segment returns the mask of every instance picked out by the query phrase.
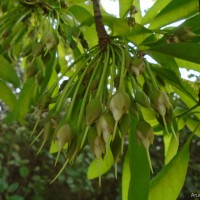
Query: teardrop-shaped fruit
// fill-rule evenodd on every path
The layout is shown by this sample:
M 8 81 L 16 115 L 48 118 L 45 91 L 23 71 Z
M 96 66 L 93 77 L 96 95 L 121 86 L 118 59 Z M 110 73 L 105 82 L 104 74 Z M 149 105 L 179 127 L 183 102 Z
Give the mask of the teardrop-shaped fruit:
M 97 135 L 94 141 L 94 149 L 93 150 L 96 157 L 99 158 L 103 155 L 101 154 L 105 154 L 105 148 L 106 150 L 105 143 L 102 137 L 100 137 Z
M 138 76 L 144 71 L 145 67 L 144 59 L 142 58 L 135 58 L 132 63 L 130 67 L 132 73 L 137 77 Z
M 114 121 L 119 121 L 123 115 L 123 114 L 127 113 L 130 107 L 130 99 L 127 93 L 119 91 L 115 93 L 112 97 L 110 101 L 109 107 L 113 115 L 113 118 L 116 120 Z
M 142 144 L 143 144 L 146 149 L 148 149 L 150 145 L 151 144 L 152 144 L 154 139 L 153 130 L 150 124 L 148 123 L 144 120 L 140 120 L 137 125 L 136 127 L 136 131 L 138 138 Z
M 103 113 L 98 119 L 96 127 L 97 128 L 97 132 L 99 136 L 102 134 L 105 142 L 108 142 L 110 136 L 113 132 L 114 128 L 114 124 L 115 124 L 114 120 L 111 114 L 109 113 Z
M 119 129 L 121 133 L 122 136 L 125 136 L 128 132 L 130 128 L 131 123 L 130 116 L 127 114 L 125 114 L 122 118 L 119 123 Z
M 40 43 L 34 43 L 32 46 L 32 54 L 33 56 L 37 56 L 41 55 L 43 49 L 43 45 Z
M 151 170 L 152 174 L 153 173 L 153 169 L 152 166 L 149 152 L 149 148 L 150 144 L 152 144 L 154 139 L 153 130 L 150 124 L 143 120 L 140 120 L 137 125 L 136 128 L 136 133 L 138 138 L 140 142 L 144 147 L 146 149 L 147 159 L 148 157 L 149 166 Z
M 102 111 L 101 103 L 99 98 L 95 98 L 93 99 L 87 104 L 86 109 L 86 123 L 88 126 L 92 125 L 95 121 L 100 115 Z
M 72 140 L 72 130 L 69 124 L 66 124 L 62 125 L 59 129 L 57 133 L 58 146 L 58 150 L 61 151 L 65 144 L 67 143 L 71 144 L 70 143 Z
M 135 101 L 145 107 L 150 107 L 150 100 L 148 96 L 141 90 L 136 90 L 135 97 Z
M 91 127 L 88 132 L 87 137 L 87 138 L 88 143 L 93 151 L 94 148 L 94 143 L 95 139 L 97 136 L 97 131 L 95 127 Z

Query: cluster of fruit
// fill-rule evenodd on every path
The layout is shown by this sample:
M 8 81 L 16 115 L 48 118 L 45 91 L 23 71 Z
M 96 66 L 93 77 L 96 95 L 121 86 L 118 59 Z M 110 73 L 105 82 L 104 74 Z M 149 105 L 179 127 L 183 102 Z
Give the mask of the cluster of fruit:
M 153 130 L 151 126 L 144 118 L 140 106 L 155 110 L 155 115 L 160 123 L 161 121 L 169 135 L 168 126 L 171 126 L 171 132 L 176 136 L 172 123 L 172 108 L 168 96 L 159 89 L 158 85 L 149 65 L 145 60 L 143 55 L 138 55 L 137 51 L 122 40 L 114 38 L 103 51 L 97 46 L 84 54 L 72 64 L 67 70 L 72 72 L 69 78 L 66 82 L 61 92 L 57 94 L 56 103 L 51 105 L 47 121 L 42 132 L 38 136 L 44 133 L 44 140 L 38 152 L 39 152 L 49 137 L 52 142 L 57 144 L 57 153 L 56 164 L 61 151 L 65 151 L 66 161 L 58 176 L 68 163 L 73 163 L 85 145 L 89 144 L 95 156 L 99 159 L 105 156 L 110 147 L 116 162 L 123 153 L 124 142 L 131 126 L 131 115 L 138 118 L 138 122 L 136 128 L 136 132 L 130 134 L 136 134 L 139 142 L 145 147 L 149 161 L 151 171 L 153 172 L 150 160 L 149 151 L 150 144 L 153 143 Z

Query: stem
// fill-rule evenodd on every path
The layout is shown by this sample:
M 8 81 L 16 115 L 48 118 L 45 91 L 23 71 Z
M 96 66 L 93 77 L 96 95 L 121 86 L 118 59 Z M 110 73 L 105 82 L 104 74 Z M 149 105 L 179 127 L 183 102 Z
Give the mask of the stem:
M 174 117 L 179 118 L 191 111 L 199 106 L 199 104 L 197 104 L 187 110 L 176 116 Z
M 154 76 L 151 70 L 148 62 L 144 62 L 146 63 L 146 69 L 148 74 L 155 89 L 158 89 L 158 85 L 157 84 Z
M 97 33 L 99 41 L 100 48 L 101 46 L 103 49 L 103 51 L 109 42 L 109 37 L 106 31 L 102 21 L 102 16 L 100 8 L 100 0 L 92 0 L 93 2 L 94 17 L 96 28 Z

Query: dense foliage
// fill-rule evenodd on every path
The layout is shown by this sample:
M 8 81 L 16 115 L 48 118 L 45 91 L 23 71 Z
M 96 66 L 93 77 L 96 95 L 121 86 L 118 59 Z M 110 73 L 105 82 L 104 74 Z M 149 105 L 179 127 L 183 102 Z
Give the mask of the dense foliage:
M 75 164 L 85 150 L 94 153 L 94 158 L 89 164 L 87 179 L 99 178 L 99 185 L 101 185 L 101 176 L 114 166 L 116 179 L 119 171 L 117 167 L 119 162 L 123 161 L 122 182 L 122 199 L 174 200 L 178 197 L 185 180 L 189 159 L 189 146 L 194 137 L 200 136 L 200 87 L 198 76 L 195 82 L 187 81 L 181 78 L 180 67 L 200 72 L 200 27 L 199 2 L 195 0 L 165 0 L 157 0 L 149 10 L 142 17 L 139 0 L 119 1 L 119 16 L 115 17 L 102 9 L 99 4 L 99 0 L 88 1 L 80 0 L 75 1 L 51 0 L 42 1 L 38 0 L 1 0 L 0 5 L 0 96 L 3 103 L 2 110 L 6 107 L 2 121 L 7 126 L 16 121 L 25 127 L 33 127 L 30 134 L 32 147 L 39 141 L 35 154 L 39 156 L 43 148 L 50 148 L 50 153 L 56 154 L 54 163 L 49 163 L 53 168 L 63 163 L 52 182 L 53 184 L 69 164 Z M 155 163 L 151 163 L 150 146 L 158 136 L 163 139 L 164 157 L 162 168 L 154 175 Z M 19 172 L 20 176 L 28 176 L 30 169 L 23 166 Z M 169 24 L 181 20 L 185 20 L 179 26 L 175 27 Z M 7 190 L 14 190 L 18 187 L 17 183 Z M 196 194 L 200 191 L 192 191 Z

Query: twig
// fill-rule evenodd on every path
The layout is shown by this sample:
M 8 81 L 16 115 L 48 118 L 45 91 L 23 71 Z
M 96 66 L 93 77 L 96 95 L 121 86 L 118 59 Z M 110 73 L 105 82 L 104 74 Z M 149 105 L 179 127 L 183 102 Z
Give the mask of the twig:
M 100 0 L 92 0 L 93 2 L 94 17 L 96 28 L 96 29 L 98 36 L 100 48 L 101 46 L 104 50 L 105 48 L 109 42 L 109 35 L 107 33 L 103 24 L 101 11 L 100 8 Z

